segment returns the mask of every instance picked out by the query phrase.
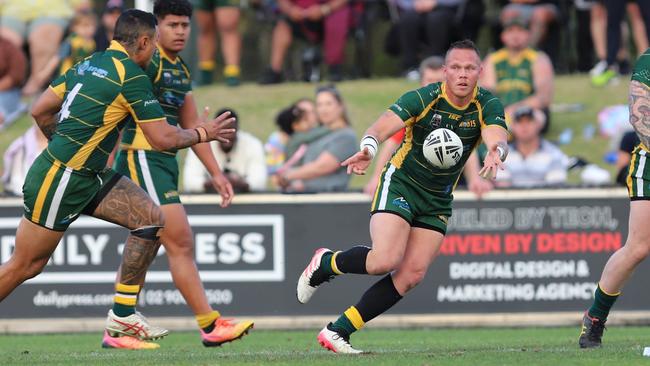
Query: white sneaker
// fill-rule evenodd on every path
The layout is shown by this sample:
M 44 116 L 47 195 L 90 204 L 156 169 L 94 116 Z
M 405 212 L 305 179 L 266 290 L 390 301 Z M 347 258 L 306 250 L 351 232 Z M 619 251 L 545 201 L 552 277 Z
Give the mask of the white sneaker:
M 331 249 L 324 248 L 320 248 L 315 251 L 310 262 L 299 278 L 297 285 L 297 298 L 299 302 L 304 304 L 308 302 L 322 282 L 317 284 L 313 285 L 311 281 L 314 274 L 320 267 L 322 256 L 327 253 L 332 253 Z
M 321 330 L 317 338 L 320 345 L 325 348 L 336 353 L 343 354 L 360 354 L 364 351 L 353 348 L 348 341 L 350 340 L 345 338 L 336 332 L 328 329 L 327 326 Z
M 114 314 L 112 310 L 109 310 L 106 322 L 106 330 L 110 336 L 126 335 L 138 338 L 142 340 L 153 340 L 161 338 L 168 335 L 169 331 L 163 328 L 152 326 L 149 325 L 147 320 L 141 313 L 137 312 L 126 317 L 120 317 Z
M 589 75 L 592 77 L 599 75 L 606 71 L 608 66 L 607 62 L 604 60 L 600 60 L 599 62 L 595 64 L 593 68 L 589 71 Z

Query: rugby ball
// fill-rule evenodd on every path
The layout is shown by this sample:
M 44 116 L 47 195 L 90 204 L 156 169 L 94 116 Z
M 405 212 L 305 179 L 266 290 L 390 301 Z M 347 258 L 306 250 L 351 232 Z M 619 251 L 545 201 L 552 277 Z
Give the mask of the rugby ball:
M 444 128 L 439 128 L 432 131 L 426 138 L 423 144 L 422 151 L 426 159 L 434 166 L 438 168 L 447 169 L 452 167 L 460 162 L 463 152 L 463 144 L 459 136 L 451 130 Z

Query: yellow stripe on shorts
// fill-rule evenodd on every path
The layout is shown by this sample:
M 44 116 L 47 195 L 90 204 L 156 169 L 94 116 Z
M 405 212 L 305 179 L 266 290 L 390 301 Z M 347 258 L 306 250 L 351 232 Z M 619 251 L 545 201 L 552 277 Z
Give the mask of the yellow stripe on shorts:
M 35 203 L 31 221 L 38 224 L 40 222 L 39 218 L 40 218 L 45 200 L 50 189 L 55 176 L 60 166 L 59 162 L 56 160 L 48 171 L 39 191 Z
M 128 150 L 127 153 L 127 161 L 130 177 L 133 182 L 137 185 L 139 186 L 140 185 L 137 171 L 134 158 L 134 151 L 132 150 Z

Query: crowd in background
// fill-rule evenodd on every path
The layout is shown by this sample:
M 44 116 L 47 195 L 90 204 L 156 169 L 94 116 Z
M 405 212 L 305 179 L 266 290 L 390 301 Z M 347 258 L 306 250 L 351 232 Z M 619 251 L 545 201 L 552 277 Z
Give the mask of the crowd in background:
M 239 0 L 210 1 L 194 0 L 198 61 L 193 81 L 198 85 L 213 84 L 217 78 L 234 88 L 244 79 L 255 79 L 262 85 L 281 83 L 292 77 L 287 65 L 288 53 L 296 39 L 302 40 L 301 80 L 338 82 L 350 77 L 346 44 L 364 45 L 377 17 L 385 16 L 390 23 L 382 51 L 399 59 L 400 76 L 426 84 L 439 81 L 446 48 L 454 41 L 467 38 L 477 41 L 481 29 L 489 29 L 492 36 L 480 85 L 496 94 L 503 103 L 513 136 L 512 149 L 505 171 L 493 185 L 505 187 L 553 186 L 566 183 L 568 169 L 577 165 L 543 136 L 551 123 L 550 107 L 554 90 L 554 72 L 571 69 L 590 73 L 593 85 L 602 87 L 617 81 L 621 74 L 630 73 L 630 63 L 648 48 L 650 2 L 610 0 L 310 0 L 248 0 L 243 7 Z M 212 143 L 215 156 L 237 192 L 265 191 L 273 188 L 287 193 L 347 191 L 350 178 L 339 164 L 359 148 L 347 111 L 344 96 L 332 85 L 318 88 L 314 96 L 307 96 L 283 108 L 275 120 L 278 129 L 264 142 L 240 129 L 230 143 Z M 122 0 L 109 0 L 96 5 L 90 0 L 5 0 L 0 7 L 0 129 L 6 128 L 28 109 L 25 101 L 41 92 L 52 79 L 94 52 L 107 49 L 116 21 L 126 5 Z M 242 38 L 240 22 L 245 11 L 255 11 L 258 18 L 272 23 L 269 57 L 260 75 L 241 75 Z M 32 127 L 9 147 L 4 157 L 3 185 L 7 193 L 21 195 L 21 178 L 47 142 L 38 129 Z M 209 177 L 191 151 L 185 160 L 183 188 L 189 192 L 205 192 L 210 190 Z M 616 180 L 623 183 L 629 154 L 636 144 L 634 133 L 623 136 L 617 164 L 621 171 Z M 468 177 L 460 182 L 479 195 L 491 189 L 493 184 Z M 398 133 L 389 140 L 379 158 L 388 160 L 404 136 Z M 594 166 L 583 182 L 599 185 L 610 180 Z M 560 48 L 567 42 L 575 46 L 575 59 L 570 67 Z M 371 193 L 376 185 L 377 170 L 363 191 Z M 480 148 L 469 164 L 480 164 L 482 157 Z M 218 69 L 216 62 L 217 44 L 224 64 Z M 370 70 L 354 74 L 370 76 Z M 564 24 L 574 24 L 570 33 Z

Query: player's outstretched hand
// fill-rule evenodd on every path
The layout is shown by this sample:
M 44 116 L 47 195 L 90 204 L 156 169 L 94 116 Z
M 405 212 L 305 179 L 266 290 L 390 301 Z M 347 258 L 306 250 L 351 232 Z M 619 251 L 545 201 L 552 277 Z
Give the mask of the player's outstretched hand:
M 204 128 L 207 134 L 207 141 L 211 141 L 215 140 L 228 143 L 236 131 L 235 129 L 231 127 L 235 121 L 235 117 L 230 117 L 231 114 L 228 110 L 210 121 L 209 116 L 209 109 L 205 107 L 201 118 L 201 122 L 198 127 Z
M 494 149 L 489 151 L 484 160 L 484 164 L 483 168 L 479 171 L 479 175 L 484 179 L 488 180 L 492 180 L 496 179 L 497 171 L 500 170 L 504 170 L 503 162 L 502 162 L 498 152 Z
M 224 208 L 230 205 L 234 197 L 234 193 L 232 185 L 228 179 L 226 178 L 224 174 L 221 173 L 211 176 L 211 182 L 216 191 L 220 194 L 222 200 L 220 206 Z
M 363 150 L 356 153 L 352 156 L 341 163 L 341 165 L 347 167 L 347 173 L 349 174 L 353 173 L 359 175 L 364 175 L 372 160 L 372 157 L 369 152 L 367 146 Z

